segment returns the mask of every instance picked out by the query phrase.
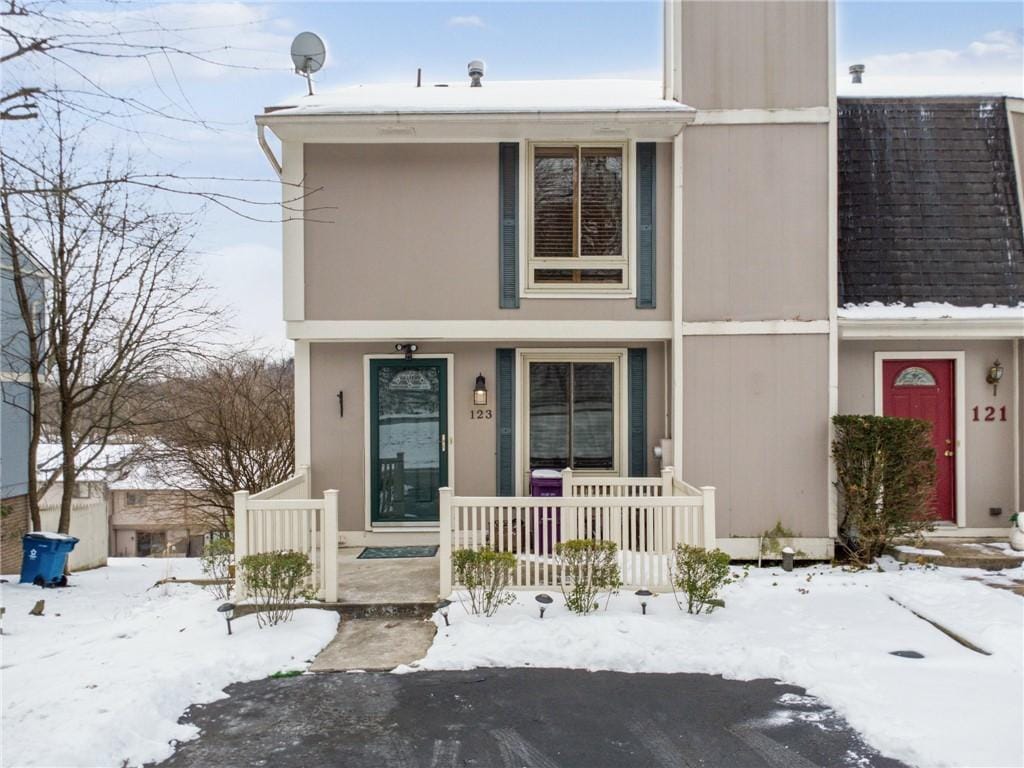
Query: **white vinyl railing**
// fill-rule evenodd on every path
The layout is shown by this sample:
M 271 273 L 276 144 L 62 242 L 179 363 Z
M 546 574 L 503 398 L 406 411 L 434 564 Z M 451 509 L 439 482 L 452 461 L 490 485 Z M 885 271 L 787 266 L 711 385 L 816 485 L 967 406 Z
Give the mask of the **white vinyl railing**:
M 618 546 L 622 581 L 629 587 L 669 588 L 671 581 L 670 565 L 674 548 L 681 543 L 712 549 L 715 545 L 714 487 L 707 487 L 682 495 L 678 489 L 692 486 L 677 485 L 671 468 L 664 469 L 660 478 L 574 477 L 570 471 L 563 472 L 563 495 L 558 497 L 456 497 L 449 488 L 440 488 L 440 593 L 446 597 L 453 588 L 452 554 L 456 549 L 491 549 L 513 553 L 517 559 L 511 586 L 519 588 L 553 587 L 560 583 L 561 568 L 555 556 L 557 543 L 573 539 L 588 538 L 611 541 Z
M 287 550 L 301 552 L 308 556 L 313 567 L 309 585 L 319 599 L 329 602 L 337 602 L 338 490 L 326 490 L 322 499 L 311 499 L 308 467 L 299 467 L 296 476 L 252 496 L 246 490 L 234 493 L 235 514 L 234 519 L 235 562 L 237 566 L 246 555 Z M 240 568 L 236 568 L 236 595 L 239 600 L 245 597 Z

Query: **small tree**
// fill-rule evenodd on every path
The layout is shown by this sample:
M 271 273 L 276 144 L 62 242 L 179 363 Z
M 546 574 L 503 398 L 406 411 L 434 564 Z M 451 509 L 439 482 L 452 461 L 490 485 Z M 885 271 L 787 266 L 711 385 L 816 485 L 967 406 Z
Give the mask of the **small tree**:
M 715 608 L 717 596 L 721 588 L 730 582 L 729 555 L 719 549 L 709 550 L 679 543 L 674 552 L 673 586 L 686 595 L 688 614 L 699 614 L 705 611 L 709 613 Z M 677 604 L 682 608 L 677 596 Z
M 935 452 L 931 442 L 931 425 L 928 421 L 875 416 L 839 415 L 832 418 L 835 431 L 832 450 L 844 515 L 839 530 L 840 537 L 854 564 L 859 567 L 867 567 L 898 537 L 918 534 L 929 529 L 933 518 L 932 507 L 936 477 Z
M 509 552 L 499 552 L 487 549 L 479 550 L 461 549 L 454 552 L 452 558 L 457 581 L 464 586 L 469 598 L 471 614 L 492 617 L 502 605 L 509 605 L 515 603 L 515 597 L 508 589 L 515 563 L 515 556 Z
M 257 621 L 259 626 L 273 626 L 290 620 L 294 612 L 294 605 L 297 600 L 309 597 L 305 583 L 312 572 L 312 565 L 307 554 L 291 551 L 283 551 L 249 555 L 242 558 L 239 564 L 246 590 L 253 598 L 257 606 Z
M 561 588 L 568 608 L 578 614 L 586 614 L 599 608 L 597 598 L 600 593 L 607 593 L 608 599 L 621 585 L 617 546 L 614 542 L 590 539 L 577 539 L 558 543 L 556 547 L 556 553 L 561 569 Z

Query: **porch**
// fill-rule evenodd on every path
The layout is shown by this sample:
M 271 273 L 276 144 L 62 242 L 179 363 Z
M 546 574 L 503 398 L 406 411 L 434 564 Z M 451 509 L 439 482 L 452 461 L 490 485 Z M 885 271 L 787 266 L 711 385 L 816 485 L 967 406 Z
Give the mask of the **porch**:
M 626 587 L 668 588 L 670 584 L 669 567 L 673 548 L 680 543 L 711 548 L 715 546 L 715 489 L 694 487 L 675 477 L 672 468 L 663 469 L 659 477 L 617 477 L 581 475 L 567 469 L 562 472 L 562 496 L 550 497 L 460 497 L 449 488 L 439 488 L 438 553 L 434 557 L 360 560 L 361 547 L 340 547 L 338 524 L 339 492 L 327 489 L 321 499 L 310 498 L 308 468 L 300 467 L 296 476 L 254 496 L 243 490 L 235 494 L 235 562 L 249 554 L 287 550 L 305 552 L 314 567 L 308 587 L 325 604 L 365 608 L 370 615 L 387 615 L 388 611 L 427 605 L 457 587 L 452 570 L 452 554 L 454 550 L 491 548 L 515 555 L 512 588 L 558 587 L 561 575 L 555 552 L 559 542 L 581 537 L 611 541 L 619 547 L 622 579 Z M 244 599 L 244 584 L 236 583 L 238 597 Z

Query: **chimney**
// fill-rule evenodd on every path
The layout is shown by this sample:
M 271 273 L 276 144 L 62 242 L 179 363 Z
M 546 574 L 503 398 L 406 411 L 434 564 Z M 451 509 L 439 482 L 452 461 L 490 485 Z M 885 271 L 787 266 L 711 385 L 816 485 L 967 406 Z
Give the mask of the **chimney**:
M 866 68 L 864 64 L 854 64 L 849 67 L 849 71 L 853 84 L 862 84 L 862 76 Z
M 471 87 L 482 87 L 482 78 L 484 75 L 485 63 L 480 60 L 471 60 L 468 65 L 468 73 L 471 80 Z

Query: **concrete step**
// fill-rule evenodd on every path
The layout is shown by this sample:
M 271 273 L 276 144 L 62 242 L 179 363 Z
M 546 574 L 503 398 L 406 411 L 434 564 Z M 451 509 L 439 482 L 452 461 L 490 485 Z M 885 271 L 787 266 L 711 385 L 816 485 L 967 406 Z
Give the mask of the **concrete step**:
M 976 568 L 986 570 L 999 570 L 1018 567 L 1024 562 L 1024 553 L 1011 550 L 1005 540 L 993 539 L 963 539 L 946 538 L 942 539 L 930 539 L 918 547 L 907 543 L 888 548 L 887 553 L 900 562 L 926 564 L 957 568 Z
M 370 671 L 388 671 L 402 664 L 409 664 L 422 658 L 431 644 L 436 631 L 435 625 L 429 620 L 410 618 L 361 618 L 342 621 L 336 636 L 319 654 L 310 667 L 310 672 L 337 672 L 357 670 Z

